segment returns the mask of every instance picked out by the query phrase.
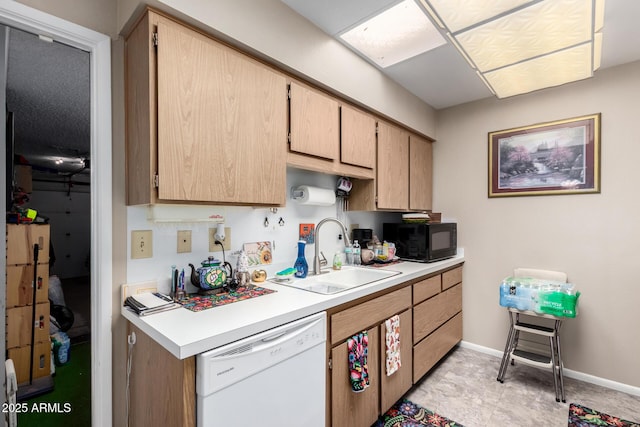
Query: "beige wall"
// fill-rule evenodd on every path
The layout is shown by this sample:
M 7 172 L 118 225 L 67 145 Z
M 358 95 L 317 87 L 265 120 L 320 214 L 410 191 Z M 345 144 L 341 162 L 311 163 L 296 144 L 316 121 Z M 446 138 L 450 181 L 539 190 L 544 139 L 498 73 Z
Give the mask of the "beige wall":
M 434 207 L 459 221 L 459 245 L 465 248 L 464 341 L 502 351 L 507 333 L 507 315 L 498 302 L 498 287 L 502 278 L 511 274 L 514 267 L 521 266 L 565 271 L 581 291 L 579 316 L 563 325 L 563 353 L 566 368 L 638 387 L 640 380 L 637 357 L 640 352 L 638 304 L 640 293 L 636 272 L 640 231 L 637 169 L 640 156 L 640 134 L 637 130 L 640 114 L 640 99 L 630 94 L 640 94 L 640 61 L 629 65 L 598 71 L 595 78 L 557 88 L 503 100 L 489 99 L 441 111 L 437 119 L 438 141 L 435 145 L 434 190 Z M 488 132 L 598 112 L 602 113 L 601 194 L 488 199 L 487 194 Z
M 101 33 L 108 35 L 112 37 L 117 37 L 116 24 L 116 19 L 117 13 L 115 1 L 95 0 L 83 0 L 79 2 L 76 0 L 58 0 L 54 1 L 46 0 L 17 0 L 18 2 L 31 7 Z

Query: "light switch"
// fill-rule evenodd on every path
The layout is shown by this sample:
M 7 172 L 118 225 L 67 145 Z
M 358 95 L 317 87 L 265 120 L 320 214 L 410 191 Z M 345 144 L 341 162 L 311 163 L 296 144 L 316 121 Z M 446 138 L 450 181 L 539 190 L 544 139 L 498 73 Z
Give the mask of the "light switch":
M 152 237 L 152 230 L 135 230 L 131 232 L 131 258 L 136 259 L 151 258 L 153 255 L 152 246 L 153 248 Z

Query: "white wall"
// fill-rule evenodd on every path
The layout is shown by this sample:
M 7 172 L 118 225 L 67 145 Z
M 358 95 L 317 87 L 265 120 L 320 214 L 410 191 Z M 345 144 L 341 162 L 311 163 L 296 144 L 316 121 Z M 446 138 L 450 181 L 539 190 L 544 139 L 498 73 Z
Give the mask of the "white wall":
M 640 386 L 637 356 L 640 352 L 638 304 L 640 297 L 640 287 L 636 278 L 640 229 L 636 214 L 640 208 L 636 173 L 640 150 L 640 134 L 636 128 L 640 114 L 640 61 L 629 65 L 598 71 L 593 79 L 506 100 L 489 99 L 441 111 L 438 117 L 438 142 L 434 146 L 434 203 L 437 209 L 459 220 L 459 245 L 465 248 L 466 258 L 463 300 L 464 320 L 464 340 L 502 351 L 506 338 L 508 322 L 505 310 L 498 305 L 498 287 L 501 279 L 520 266 L 565 271 L 581 292 L 579 316 L 563 325 L 563 358 L 567 368 L 633 386 Z M 601 194 L 524 197 L 489 199 L 487 195 L 488 132 L 600 112 L 602 115 L 601 164 Z
M 191 263 L 198 267 L 201 261 L 212 255 L 219 259 L 224 256 L 220 250 L 210 253 L 208 249 L 208 229 L 216 226 L 208 223 L 157 223 L 147 220 L 147 206 L 131 206 L 127 208 L 128 216 L 127 283 L 156 280 L 168 289 L 172 264 L 189 272 L 188 264 Z M 279 208 L 275 214 L 267 208 L 260 208 L 229 206 L 212 207 L 211 211 L 225 217 L 225 226 L 231 228 L 231 238 L 232 252 L 239 251 L 244 243 L 263 241 L 273 242 L 273 266 L 264 266 L 271 273 L 287 267 L 292 267 L 296 258 L 300 223 L 317 223 L 322 219 L 328 217 L 339 217 L 337 206 L 315 206 L 301 205 L 287 197 L 286 207 Z M 337 177 L 288 168 L 287 174 L 287 188 L 299 185 L 311 185 L 334 190 Z M 372 228 L 381 234 L 383 221 L 396 221 L 399 214 L 359 212 L 345 214 L 344 222 L 348 229 L 350 223 L 356 223 L 363 228 Z M 153 258 L 134 260 L 130 258 L 131 248 L 130 240 L 131 230 L 153 230 Z M 334 252 L 344 252 L 344 241 L 338 240 L 339 227 L 333 223 L 328 223 L 321 228 L 320 235 L 321 250 L 331 263 Z M 192 230 L 192 253 L 177 253 L 177 230 Z M 314 252 L 314 245 L 307 245 L 305 253 L 311 269 Z M 225 255 L 227 260 L 235 269 L 237 256 L 226 250 Z M 285 221 L 283 227 L 278 224 L 280 217 Z M 265 217 L 269 222 L 269 227 L 264 226 Z M 196 288 L 188 288 L 190 292 Z

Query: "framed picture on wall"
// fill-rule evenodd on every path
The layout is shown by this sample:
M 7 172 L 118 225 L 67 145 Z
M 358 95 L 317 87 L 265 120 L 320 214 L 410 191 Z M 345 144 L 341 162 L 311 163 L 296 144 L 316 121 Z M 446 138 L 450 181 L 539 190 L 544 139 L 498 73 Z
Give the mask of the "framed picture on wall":
M 488 197 L 597 193 L 600 193 L 600 125 L 601 113 L 492 132 L 488 133 L 489 157 L 489 178 Z

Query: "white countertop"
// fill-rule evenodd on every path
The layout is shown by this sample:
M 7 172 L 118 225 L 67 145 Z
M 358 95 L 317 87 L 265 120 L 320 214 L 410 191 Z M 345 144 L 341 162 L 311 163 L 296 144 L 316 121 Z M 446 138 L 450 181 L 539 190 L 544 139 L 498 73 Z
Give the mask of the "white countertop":
M 276 292 L 258 297 L 208 309 L 197 313 L 181 307 L 175 310 L 139 317 L 123 307 L 121 312 L 124 317 L 179 359 L 184 359 L 206 351 L 295 320 L 345 303 L 425 275 L 457 265 L 464 262 L 464 251 L 460 249 L 455 257 L 432 263 L 403 262 L 380 268 L 401 272 L 402 274 L 331 295 L 325 295 L 276 284 L 268 281 L 256 285 L 275 290 Z

